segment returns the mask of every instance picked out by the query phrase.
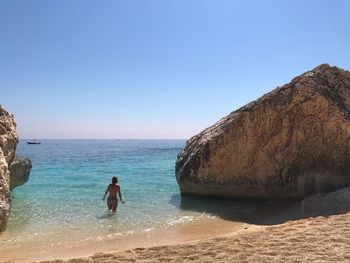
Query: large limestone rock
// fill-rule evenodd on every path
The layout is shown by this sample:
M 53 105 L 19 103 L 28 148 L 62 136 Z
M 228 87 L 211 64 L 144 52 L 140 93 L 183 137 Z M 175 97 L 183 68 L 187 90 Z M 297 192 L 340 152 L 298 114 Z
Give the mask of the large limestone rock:
M 10 175 L 10 190 L 14 189 L 16 187 L 20 186 L 24 184 L 28 181 L 30 172 L 32 168 L 32 164 L 30 159 L 28 157 L 16 156 L 15 157 L 13 161 L 10 165 L 9 167 Z
M 324 64 L 295 78 L 289 83 L 276 89 L 257 100 L 231 113 L 189 140 L 185 148 L 178 156 L 176 164 L 176 176 L 182 195 L 194 195 L 215 196 L 239 199 L 265 199 L 284 198 L 301 199 L 310 194 L 335 190 L 350 185 L 350 72 Z
M 18 138 L 16 132 L 16 125 L 13 114 L 8 113 L 0 104 L 0 232 L 4 229 L 6 225 L 10 210 L 10 177 L 9 179 L 10 174 L 8 169 L 9 165 L 13 161 L 15 154 L 16 147 L 18 142 Z

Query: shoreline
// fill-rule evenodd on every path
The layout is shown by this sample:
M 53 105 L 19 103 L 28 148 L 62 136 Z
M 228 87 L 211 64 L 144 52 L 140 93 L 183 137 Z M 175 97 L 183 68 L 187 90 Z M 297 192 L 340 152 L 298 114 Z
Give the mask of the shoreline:
M 249 228 L 261 227 L 242 222 L 236 222 L 216 218 L 204 218 L 198 221 L 190 222 L 167 227 L 166 229 L 145 231 L 127 235 L 123 235 L 119 237 L 100 241 L 99 240 L 83 242 L 79 245 L 75 244 L 69 247 L 65 246 L 59 247 L 54 247 L 44 251 L 40 246 L 40 244 L 36 245 L 31 243 L 24 247 L 20 247 L 4 250 L 0 249 L 1 255 L 0 262 L 7 261 L 25 262 L 32 261 L 44 261 L 60 259 L 61 260 L 67 260 L 73 258 L 82 258 L 90 256 L 97 253 L 107 253 L 141 248 L 146 248 L 158 246 L 166 246 L 186 243 L 189 242 L 197 242 L 201 240 L 213 238 L 226 235 L 229 233 L 239 231 Z
M 137 248 L 144 247 L 164 246 L 196 241 L 230 235 L 237 232 L 249 229 L 249 230 L 261 228 L 267 225 L 273 225 L 280 224 L 289 220 L 300 218 L 300 203 L 248 203 L 236 203 L 220 201 L 221 207 L 216 201 L 214 204 L 206 203 L 207 207 L 202 210 L 209 214 L 214 216 L 200 218 L 198 220 L 182 222 L 162 229 L 146 230 L 129 234 L 106 236 L 101 240 L 97 235 L 95 240 L 91 240 L 85 241 L 80 239 L 68 243 L 68 246 L 65 242 L 58 245 L 51 245 L 47 242 L 41 240 L 34 242 L 29 241 L 12 247 L 0 247 L 0 260 L 13 261 L 33 261 L 76 258 L 87 257 L 97 253 L 105 253 Z M 66 232 L 65 238 L 69 237 L 70 233 Z
M 300 219 L 272 226 L 256 226 L 243 230 L 239 230 L 228 233 L 225 235 L 184 243 L 180 243 L 173 245 L 167 245 L 148 247 L 142 247 L 128 250 L 100 253 L 96 253 L 88 257 L 75 258 L 68 261 L 61 260 L 49 261 L 54 263 L 63 262 L 79 263 L 104 262 L 108 263 L 117 262 L 195 262 L 251 262 L 255 263 L 286 262 L 348 262 L 350 259 L 350 230 L 347 225 L 350 219 L 350 212 L 346 212 L 348 213 L 328 216 L 320 216 Z

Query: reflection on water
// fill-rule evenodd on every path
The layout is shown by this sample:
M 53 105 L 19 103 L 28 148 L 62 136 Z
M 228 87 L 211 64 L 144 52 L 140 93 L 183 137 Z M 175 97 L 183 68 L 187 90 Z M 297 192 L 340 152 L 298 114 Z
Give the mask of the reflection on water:
M 219 199 L 207 197 L 206 198 L 188 197 L 183 197 L 179 194 L 173 195 L 168 203 L 185 211 L 190 211 L 209 214 L 226 220 L 261 225 L 269 225 L 280 224 L 291 220 L 295 220 L 317 216 L 327 216 L 333 214 L 345 213 L 349 211 L 349 190 L 346 189 L 326 194 L 320 194 L 315 197 L 311 197 L 302 202 L 296 201 L 282 201 L 284 200 L 259 202 L 253 201 L 240 201 Z M 306 200 L 308 205 L 314 209 L 305 209 L 305 204 Z M 324 201 L 321 206 L 319 200 Z
M 239 201 L 219 199 L 207 197 L 206 198 L 200 197 L 183 197 L 179 194 L 175 194 L 170 199 L 169 203 L 185 211 L 191 211 L 199 213 L 204 213 L 219 217 L 223 219 L 235 221 L 245 221 L 242 219 L 254 217 L 260 215 L 255 214 L 257 210 L 262 204 L 257 202 Z
M 199 213 L 208 213 L 219 217 L 226 220 L 256 224 L 270 225 L 271 224 L 279 224 L 292 219 L 297 219 L 304 216 L 300 207 L 300 202 L 290 201 L 269 201 L 265 202 L 225 200 L 221 199 L 211 198 L 181 197 L 178 195 L 172 196 L 171 203 L 177 206 L 180 198 L 180 206 L 182 210 L 195 211 Z
M 9 220 L 10 222 L 7 226 L 6 233 L 19 232 L 24 230 L 28 227 L 35 212 L 32 208 L 30 201 L 27 199 L 25 194 L 16 194 L 15 191 L 12 195 L 11 212 Z

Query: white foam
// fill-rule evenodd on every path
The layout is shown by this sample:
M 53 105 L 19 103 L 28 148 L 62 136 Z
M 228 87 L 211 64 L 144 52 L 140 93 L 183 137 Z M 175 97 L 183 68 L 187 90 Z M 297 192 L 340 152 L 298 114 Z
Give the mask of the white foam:
M 181 224 L 190 222 L 194 220 L 194 217 L 192 216 L 182 216 L 182 217 L 175 219 L 173 219 L 167 220 L 167 225 L 172 226 L 177 224 Z

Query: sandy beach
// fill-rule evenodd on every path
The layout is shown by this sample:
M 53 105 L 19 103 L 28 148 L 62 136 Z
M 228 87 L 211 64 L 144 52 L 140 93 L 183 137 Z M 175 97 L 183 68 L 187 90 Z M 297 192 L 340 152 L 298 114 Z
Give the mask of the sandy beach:
M 240 231 L 245 228 L 251 228 L 254 226 L 249 224 L 240 222 L 233 222 L 216 218 L 209 219 L 207 218 L 200 221 L 171 226 L 163 230 L 140 232 L 122 236 L 108 240 L 82 241 L 79 243 L 73 243 L 69 246 L 43 247 L 41 242 L 35 243 L 31 242 L 23 246 L 0 250 L 0 262 L 8 261 L 25 262 L 60 259 L 67 260 L 73 258 L 84 258 L 96 253 L 112 253 L 116 251 L 124 251 L 141 247 L 146 248 L 170 245 L 184 244 L 212 238 L 225 235 L 228 233 Z
M 350 230 L 348 224 L 350 217 L 350 212 L 345 214 L 326 216 L 321 216 L 297 220 L 274 226 L 248 226 L 242 229 L 213 238 L 173 245 L 138 248 L 110 253 L 99 253 L 87 258 L 77 258 L 66 261 L 58 260 L 50 262 L 349 262 L 350 258 Z

